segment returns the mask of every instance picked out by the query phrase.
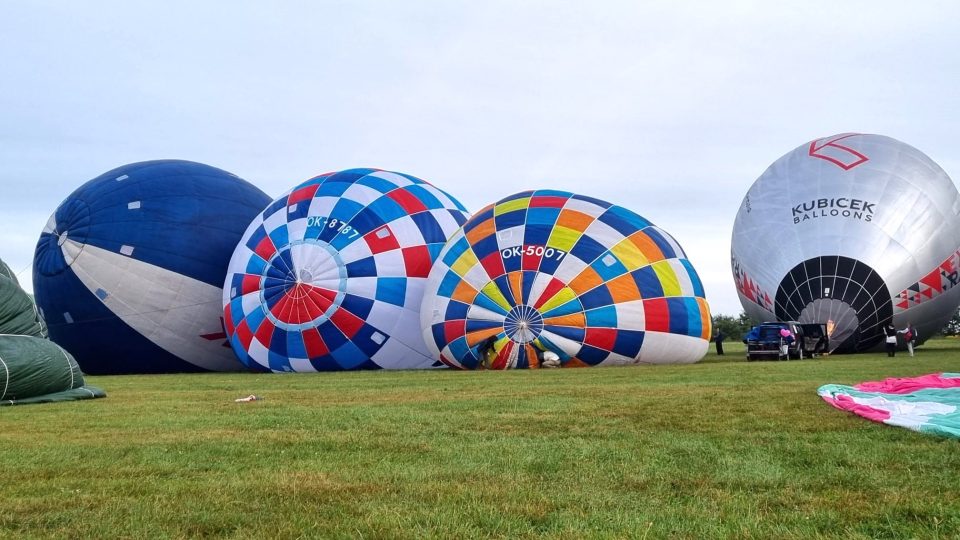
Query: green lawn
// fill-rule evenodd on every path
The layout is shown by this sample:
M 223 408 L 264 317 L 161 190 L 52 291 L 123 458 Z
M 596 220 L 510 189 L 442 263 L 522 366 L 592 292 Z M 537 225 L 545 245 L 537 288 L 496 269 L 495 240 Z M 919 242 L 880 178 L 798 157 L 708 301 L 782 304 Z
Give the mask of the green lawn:
M 873 423 L 829 407 L 815 393 L 819 385 L 960 370 L 960 342 L 942 339 L 919 348 L 916 358 L 871 354 L 786 362 L 744 362 L 742 344 L 726 344 L 727 354 L 694 365 L 500 372 L 411 371 L 283 375 L 243 374 L 89 377 L 87 382 L 107 390 L 107 399 L 0 408 L 0 538 L 466 538 L 470 537 L 639 538 L 960 538 L 960 442 Z M 233 399 L 254 393 L 263 401 L 236 404 Z

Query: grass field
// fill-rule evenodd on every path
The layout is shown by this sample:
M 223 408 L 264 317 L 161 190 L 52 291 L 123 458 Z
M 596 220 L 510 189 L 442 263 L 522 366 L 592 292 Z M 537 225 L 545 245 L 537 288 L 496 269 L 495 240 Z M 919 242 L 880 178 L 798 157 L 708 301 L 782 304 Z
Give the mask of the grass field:
M 695 365 L 501 372 L 375 372 L 304 375 L 226 374 L 88 377 L 88 382 L 108 391 L 104 400 L 0 408 L 0 538 L 533 538 L 960 538 L 960 442 L 869 422 L 830 407 L 815 394 L 819 385 L 960 370 L 960 342 L 941 339 L 919 348 L 916 358 L 871 354 L 786 362 L 746 363 L 739 344 L 727 344 L 728 354 Z M 235 404 L 234 399 L 255 392 L 263 401 Z

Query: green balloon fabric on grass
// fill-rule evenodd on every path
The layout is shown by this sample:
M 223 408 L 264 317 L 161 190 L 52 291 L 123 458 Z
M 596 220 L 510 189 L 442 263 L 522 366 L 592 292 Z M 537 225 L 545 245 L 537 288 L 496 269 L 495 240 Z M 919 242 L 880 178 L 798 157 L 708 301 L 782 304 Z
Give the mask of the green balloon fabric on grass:
M 86 386 L 83 374 L 74 358 L 65 350 L 53 342 L 48 340 L 46 326 L 33 300 L 19 285 L 14 274 L 4 262 L 0 259 L 0 405 L 7 405 L 64 401 L 105 397 L 104 391 L 98 388 Z
M 7 405 L 88 399 L 105 396 L 103 390 L 85 385 L 84 377 L 77 363 L 71 355 L 54 343 L 45 339 L 30 336 L 10 335 L 0 335 L 0 405 Z

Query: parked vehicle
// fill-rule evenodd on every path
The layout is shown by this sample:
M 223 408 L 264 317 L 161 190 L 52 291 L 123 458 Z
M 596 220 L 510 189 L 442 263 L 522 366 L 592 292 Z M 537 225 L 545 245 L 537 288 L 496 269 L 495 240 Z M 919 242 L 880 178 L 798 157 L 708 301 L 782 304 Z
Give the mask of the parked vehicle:
M 752 328 L 743 341 L 747 344 L 747 357 L 748 361 L 757 360 L 783 360 L 817 356 L 829 352 L 829 338 L 826 331 L 826 325 L 818 323 L 801 323 L 794 321 L 777 321 L 775 322 L 765 322 Z

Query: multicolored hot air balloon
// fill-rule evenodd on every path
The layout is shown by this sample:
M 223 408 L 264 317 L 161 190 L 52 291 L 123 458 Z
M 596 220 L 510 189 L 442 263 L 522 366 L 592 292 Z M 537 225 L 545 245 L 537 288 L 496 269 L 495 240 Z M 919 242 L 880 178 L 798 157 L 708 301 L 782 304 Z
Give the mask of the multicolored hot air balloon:
M 943 327 L 960 305 L 960 227 L 960 194 L 947 174 L 921 151 L 896 140 L 881 135 L 842 134 L 808 142 L 775 161 L 751 187 L 743 201 L 734 223 L 732 243 L 732 268 L 738 292 L 746 313 L 755 320 L 788 320 L 827 324 L 831 346 L 837 352 L 863 351 L 883 346 L 883 328 L 892 322 L 899 329 L 911 322 L 923 340 Z
M 59 205 L 41 234 L 35 253 L 33 280 L 36 300 L 49 327 L 50 338 L 73 354 L 83 371 L 92 374 L 234 371 L 245 369 L 226 344 L 222 324 L 221 289 L 230 256 L 248 223 L 271 201 L 266 194 L 237 176 L 210 166 L 178 159 L 134 163 L 109 171 L 81 186 Z
M 482 367 L 498 369 L 538 367 L 549 352 L 559 356 L 560 364 L 566 367 L 641 363 L 689 363 L 699 361 L 706 353 L 711 332 L 711 320 L 701 281 L 680 246 L 670 235 L 628 209 L 593 198 L 561 191 L 539 190 L 519 193 L 501 200 L 476 214 L 449 240 L 431 272 L 420 315 L 425 339 L 435 356 L 452 367 L 471 369 Z
M 390 368 L 427 368 L 436 364 L 421 338 L 419 309 L 427 274 L 448 237 L 466 220 L 468 213 L 455 199 L 423 180 L 404 174 L 373 169 L 355 169 L 318 176 L 299 185 L 275 201 L 250 225 L 231 259 L 223 294 L 224 318 L 231 345 L 245 365 L 262 370 L 299 372 Z

